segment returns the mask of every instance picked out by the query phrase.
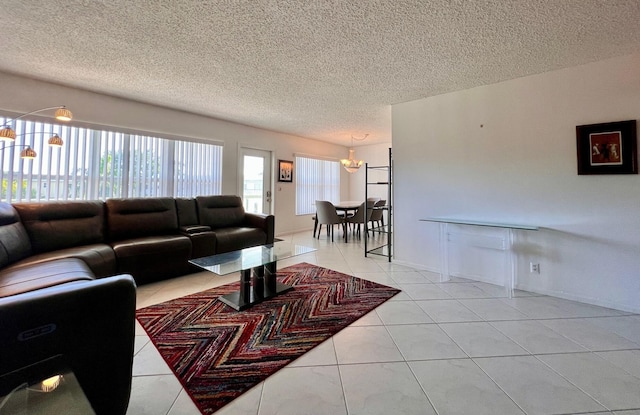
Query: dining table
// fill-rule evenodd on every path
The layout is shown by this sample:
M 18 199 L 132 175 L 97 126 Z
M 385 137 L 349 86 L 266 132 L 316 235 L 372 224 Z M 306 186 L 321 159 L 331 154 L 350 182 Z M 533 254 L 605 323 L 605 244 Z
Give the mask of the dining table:
M 340 201 L 334 205 L 337 211 L 341 211 L 345 212 L 345 215 L 348 216 L 349 212 L 353 211 L 354 212 L 362 205 L 363 201 Z
M 364 202 L 362 201 L 340 201 L 334 205 L 338 214 L 340 215 L 342 211 L 345 218 L 349 217 L 352 212 L 354 215 L 357 210 Z M 348 237 L 346 232 L 347 230 L 345 224 L 345 233 L 344 238 L 345 242 L 348 242 Z

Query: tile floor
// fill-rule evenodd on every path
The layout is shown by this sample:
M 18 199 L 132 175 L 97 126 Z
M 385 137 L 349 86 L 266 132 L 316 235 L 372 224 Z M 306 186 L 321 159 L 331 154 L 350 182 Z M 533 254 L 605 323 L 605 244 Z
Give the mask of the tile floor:
M 385 257 L 363 257 L 363 242 L 351 238 L 347 244 L 338 239 L 332 244 L 323 234 L 318 241 L 307 232 L 281 237 L 299 244 L 316 247 L 319 251 L 282 262 L 280 267 L 304 261 L 399 288 L 404 291 L 217 412 L 224 415 L 350 414 L 597 414 L 640 415 L 640 316 L 609 309 L 523 292 L 509 300 L 501 287 L 463 279 L 439 284 L 438 275 L 387 262 Z M 138 325 L 132 394 L 128 415 L 185 415 L 200 414 L 142 330 Z M 138 291 L 138 306 L 142 307 L 237 280 L 237 275 L 218 277 L 204 272 L 140 287 Z

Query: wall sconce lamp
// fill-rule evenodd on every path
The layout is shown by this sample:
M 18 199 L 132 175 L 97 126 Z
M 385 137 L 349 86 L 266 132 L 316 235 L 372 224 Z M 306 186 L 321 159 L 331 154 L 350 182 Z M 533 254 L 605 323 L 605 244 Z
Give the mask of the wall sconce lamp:
M 25 116 L 36 113 L 55 109 L 55 119 L 66 122 L 72 120 L 72 113 L 64 106 L 55 106 L 32 111 L 21 115 L 9 121 L 12 123 Z M 14 143 L 17 135 L 14 129 L 7 122 L 0 130 L 0 139 L 6 142 Z M 24 159 L 32 159 L 38 155 L 29 145 L 13 144 L 8 146 L 3 145 L 3 146 L 0 150 L 13 147 L 24 147 L 19 156 Z M 64 144 L 62 140 L 57 134 L 53 134 L 48 141 L 48 145 L 60 147 Z M 40 134 L 38 133 L 27 133 L 22 136 L 32 134 Z
M 365 140 L 369 134 L 365 134 L 363 138 L 355 138 L 352 134 L 351 139 L 351 147 L 349 151 L 348 159 L 341 159 L 340 161 L 343 166 L 347 172 L 352 173 L 356 172 L 364 163 L 364 160 L 359 160 L 355 159 L 355 152 L 353 148 L 353 140 L 361 141 Z

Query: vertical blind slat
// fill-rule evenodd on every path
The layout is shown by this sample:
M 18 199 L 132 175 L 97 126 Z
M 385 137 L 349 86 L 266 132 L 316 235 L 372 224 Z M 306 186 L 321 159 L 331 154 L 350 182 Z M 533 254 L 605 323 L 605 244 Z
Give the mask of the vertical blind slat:
M 340 166 L 338 162 L 309 158 L 310 157 L 295 156 L 296 198 L 296 214 L 299 215 L 311 214 L 315 213 L 315 200 L 327 200 L 335 203 L 339 201 L 340 191 Z

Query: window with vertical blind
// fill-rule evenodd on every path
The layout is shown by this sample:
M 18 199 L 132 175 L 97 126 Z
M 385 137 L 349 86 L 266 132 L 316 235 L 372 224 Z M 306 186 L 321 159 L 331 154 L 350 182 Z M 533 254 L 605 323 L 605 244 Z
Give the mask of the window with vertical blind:
M 222 145 L 171 139 L 143 135 L 76 127 L 49 123 L 17 120 L 11 124 L 17 134 L 16 143 L 4 142 L 4 147 L 0 147 L 0 159 L 1 200 L 10 202 L 56 200 L 91 200 L 118 197 L 190 197 L 198 195 L 214 195 L 222 193 Z M 20 153 L 26 144 L 38 152 L 34 160 L 20 159 Z M 51 147 L 46 143 L 53 133 L 57 133 L 64 142 L 61 148 Z M 0 117 L 0 124 L 4 125 L 7 119 Z
M 296 215 L 315 214 L 315 200 L 327 200 L 335 203 L 339 201 L 340 195 L 340 162 L 314 158 L 310 156 L 295 156 L 296 200 Z

